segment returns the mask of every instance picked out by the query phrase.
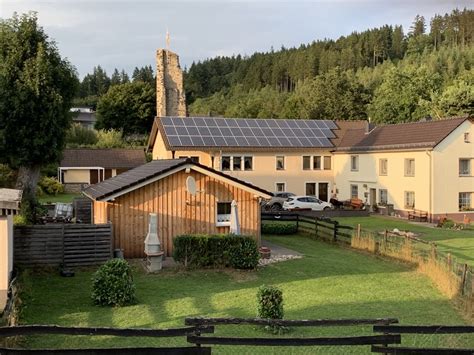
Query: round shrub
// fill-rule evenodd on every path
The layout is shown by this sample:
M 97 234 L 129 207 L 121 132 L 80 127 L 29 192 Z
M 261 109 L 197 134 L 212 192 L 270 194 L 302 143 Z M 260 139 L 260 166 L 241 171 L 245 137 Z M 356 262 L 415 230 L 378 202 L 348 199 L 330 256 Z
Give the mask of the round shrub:
M 42 192 L 47 194 L 50 195 L 56 195 L 59 193 L 63 193 L 64 191 L 64 187 L 56 178 L 52 177 L 51 177 L 46 176 L 42 177 L 38 184 L 41 189 Z
M 111 259 L 99 268 L 93 275 L 92 294 L 91 296 L 94 303 L 98 305 L 109 306 L 122 306 L 133 303 L 135 300 L 135 289 L 131 269 L 128 263 L 123 259 Z
M 283 309 L 283 296 L 282 292 L 278 287 L 269 285 L 263 285 L 258 289 L 257 296 L 257 315 L 259 318 L 270 319 L 283 319 L 284 312 Z
M 257 244 L 255 240 L 251 238 L 245 238 L 245 237 L 240 240 L 240 242 L 233 246 L 230 251 L 230 262 L 232 267 L 238 269 L 254 269 L 257 267 L 260 257 Z

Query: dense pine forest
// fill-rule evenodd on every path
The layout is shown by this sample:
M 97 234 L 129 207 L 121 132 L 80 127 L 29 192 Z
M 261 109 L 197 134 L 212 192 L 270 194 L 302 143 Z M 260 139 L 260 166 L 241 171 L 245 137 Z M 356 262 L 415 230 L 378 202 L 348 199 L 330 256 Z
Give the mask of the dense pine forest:
M 343 36 L 336 40 L 325 39 L 295 48 L 283 48 L 249 56 L 216 57 L 192 64 L 184 74 L 189 115 L 268 118 L 355 119 L 369 119 L 377 123 L 387 123 L 413 121 L 429 117 L 434 119 L 457 115 L 474 114 L 474 9 L 457 9 L 448 14 L 434 16 L 428 23 L 423 16 L 417 15 L 406 34 L 402 27 L 389 25 Z M 155 78 L 152 66 L 135 68 L 130 78 L 125 71 L 116 69 L 110 77 L 98 66 L 79 83 L 79 93 L 75 100 L 76 105 L 87 104 L 98 108 L 98 129 L 120 129 L 124 134 L 145 133 L 149 131 L 155 109 Z
M 417 120 L 428 117 L 437 118 L 455 115 L 474 114 L 474 11 L 469 9 L 459 10 L 455 9 L 450 14 L 434 16 L 428 24 L 424 17 L 416 16 L 407 34 L 401 26 L 385 26 L 351 34 L 335 40 L 321 40 L 299 47 L 254 54 L 248 57 L 237 56 L 212 58 L 191 65 L 185 74 L 185 87 L 190 114 L 233 117 L 255 117 L 333 119 L 370 119 L 375 122 L 400 122 Z

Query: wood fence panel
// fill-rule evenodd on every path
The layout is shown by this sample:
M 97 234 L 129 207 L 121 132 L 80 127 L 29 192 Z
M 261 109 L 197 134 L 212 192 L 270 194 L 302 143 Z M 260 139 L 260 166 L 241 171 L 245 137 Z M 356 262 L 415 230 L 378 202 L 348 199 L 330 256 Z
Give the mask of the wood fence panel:
M 86 224 L 52 224 L 50 225 L 26 226 L 17 226 L 14 230 L 14 261 L 15 265 L 28 267 L 35 266 L 57 266 L 63 263 L 66 267 L 87 266 L 103 263 L 112 257 L 112 224 L 98 224 L 94 225 Z

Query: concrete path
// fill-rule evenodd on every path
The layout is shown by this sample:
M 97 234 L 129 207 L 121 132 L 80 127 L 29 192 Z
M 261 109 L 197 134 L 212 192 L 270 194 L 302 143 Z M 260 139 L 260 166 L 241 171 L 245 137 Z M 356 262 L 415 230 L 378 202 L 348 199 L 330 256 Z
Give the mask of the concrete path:
M 271 255 L 274 256 L 288 255 L 295 256 L 302 256 L 303 254 L 291 249 L 286 248 L 282 246 L 272 243 L 264 239 L 262 239 L 262 246 L 267 247 L 271 249 Z

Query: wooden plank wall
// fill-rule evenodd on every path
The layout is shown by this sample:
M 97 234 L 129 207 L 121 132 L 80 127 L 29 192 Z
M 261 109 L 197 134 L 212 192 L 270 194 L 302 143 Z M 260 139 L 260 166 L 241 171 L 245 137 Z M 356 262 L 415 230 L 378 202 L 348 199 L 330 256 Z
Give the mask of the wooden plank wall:
M 181 234 L 198 233 L 212 234 L 229 232 L 229 227 L 216 227 L 216 201 L 229 202 L 235 199 L 238 204 L 239 219 L 241 226 L 241 234 L 254 236 L 260 243 L 260 210 L 257 198 L 251 193 L 196 171 L 191 170 L 189 174 L 181 171 L 126 194 L 116 198 L 114 202 L 94 202 L 94 223 L 100 223 L 111 222 L 114 227 L 114 248 L 123 248 L 125 257 L 130 258 L 144 257 L 144 241 L 148 231 L 149 213 L 158 213 L 158 232 L 163 249 L 168 257 L 172 255 L 172 242 L 174 237 Z M 186 178 L 191 175 L 195 178 L 198 192 L 193 196 L 186 191 Z
M 14 264 L 18 266 L 25 266 L 29 267 L 41 265 L 46 266 L 56 266 L 64 262 L 66 267 L 85 266 L 100 264 L 112 257 L 112 226 L 109 224 L 90 225 L 86 224 L 52 224 L 48 225 L 26 226 L 18 226 L 14 228 Z

